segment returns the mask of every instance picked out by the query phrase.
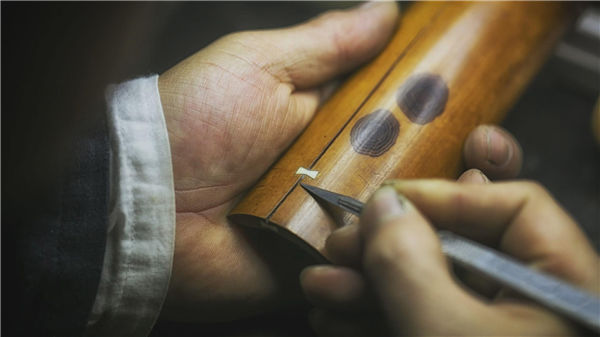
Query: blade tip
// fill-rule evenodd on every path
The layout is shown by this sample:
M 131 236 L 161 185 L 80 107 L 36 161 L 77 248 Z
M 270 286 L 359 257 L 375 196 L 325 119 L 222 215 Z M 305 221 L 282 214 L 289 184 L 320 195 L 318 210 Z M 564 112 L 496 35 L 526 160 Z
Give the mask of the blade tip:
M 302 183 L 300 183 L 301 187 L 308 193 L 314 197 L 319 198 L 323 198 L 324 196 L 323 194 L 324 192 L 325 191 L 315 186 L 309 185 Z
M 304 189 L 309 192 L 313 192 L 314 194 L 315 188 L 313 186 L 302 183 L 300 183 L 300 186 Z

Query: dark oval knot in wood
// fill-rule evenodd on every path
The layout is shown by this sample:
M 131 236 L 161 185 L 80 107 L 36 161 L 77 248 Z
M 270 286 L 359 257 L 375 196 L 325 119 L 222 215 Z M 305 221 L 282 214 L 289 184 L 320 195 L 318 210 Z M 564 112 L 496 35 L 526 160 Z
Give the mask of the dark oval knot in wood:
M 411 76 L 400 88 L 397 93 L 396 100 L 398 105 L 408 119 L 417 124 L 425 124 L 430 122 L 443 113 L 448 97 L 449 90 L 443 79 L 439 76 L 434 74 L 425 73 Z
M 351 131 L 350 136 L 351 145 L 357 153 L 373 157 L 377 157 L 381 155 L 391 148 L 395 144 L 399 133 L 400 125 L 398 121 L 390 111 L 385 109 L 378 109 L 373 112 L 361 118 L 356 122 Z

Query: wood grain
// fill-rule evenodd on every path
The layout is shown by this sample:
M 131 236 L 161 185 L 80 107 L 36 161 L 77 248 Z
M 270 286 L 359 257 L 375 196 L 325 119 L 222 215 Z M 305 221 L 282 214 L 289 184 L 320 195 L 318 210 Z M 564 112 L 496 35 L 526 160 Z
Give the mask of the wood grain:
M 335 228 L 358 221 L 355 216 L 327 211 L 299 186 L 300 181 L 365 201 L 384 180 L 392 178 L 456 177 L 460 170 L 462 145 L 469 132 L 479 124 L 499 122 L 542 64 L 568 23 L 573 11 L 559 3 L 525 3 L 505 2 L 439 3 L 414 3 L 400 19 L 397 31 L 384 51 L 370 63 L 354 74 L 320 110 L 307 128 L 289 149 L 231 212 L 229 217 L 234 223 L 262 227 L 276 232 L 319 260 L 323 260 L 325 239 Z M 360 120 L 381 110 L 391 112 L 391 116 L 399 122 L 399 131 L 392 145 L 376 156 L 357 152 L 351 141 L 352 130 Z M 380 122 L 372 122 L 371 131 L 359 131 L 362 142 L 388 141 L 377 132 L 383 130 Z M 295 174 L 300 166 L 320 172 L 315 179 Z M 369 133 L 382 139 L 368 140 Z

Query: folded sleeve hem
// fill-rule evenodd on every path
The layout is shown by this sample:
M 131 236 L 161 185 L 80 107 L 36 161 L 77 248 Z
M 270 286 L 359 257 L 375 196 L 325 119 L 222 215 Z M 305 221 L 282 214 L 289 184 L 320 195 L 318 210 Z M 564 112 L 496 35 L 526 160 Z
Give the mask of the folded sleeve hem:
M 89 319 L 86 335 L 144 336 L 148 334 L 158 317 L 168 290 L 173 258 L 175 227 L 175 208 L 172 166 L 168 135 L 158 90 L 158 75 L 130 81 L 107 88 L 108 121 L 111 146 L 111 186 L 107 243 L 101 280 L 95 303 Z

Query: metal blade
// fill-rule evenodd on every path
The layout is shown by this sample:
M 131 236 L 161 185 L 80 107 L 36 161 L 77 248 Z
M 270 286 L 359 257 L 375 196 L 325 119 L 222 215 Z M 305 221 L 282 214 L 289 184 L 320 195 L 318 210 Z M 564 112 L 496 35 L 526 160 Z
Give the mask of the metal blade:
M 506 286 L 553 310 L 581 323 L 598 332 L 600 331 L 600 298 L 594 294 L 574 286 L 549 274 L 534 270 L 512 258 L 490 248 L 446 231 L 438 232 L 444 253 L 454 261 L 470 270 L 476 271 L 485 275 L 501 284 Z
M 325 201 L 333 205 L 341 208 L 345 211 L 349 212 L 356 215 L 360 215 L 361 212 L 364 205 L 363 203 L 357 200 L 347 196 L 340 194 L 328 191 L 317 187 L 300 183 L 300 186 L 304 188 L 310 194 L 320 200 Z

